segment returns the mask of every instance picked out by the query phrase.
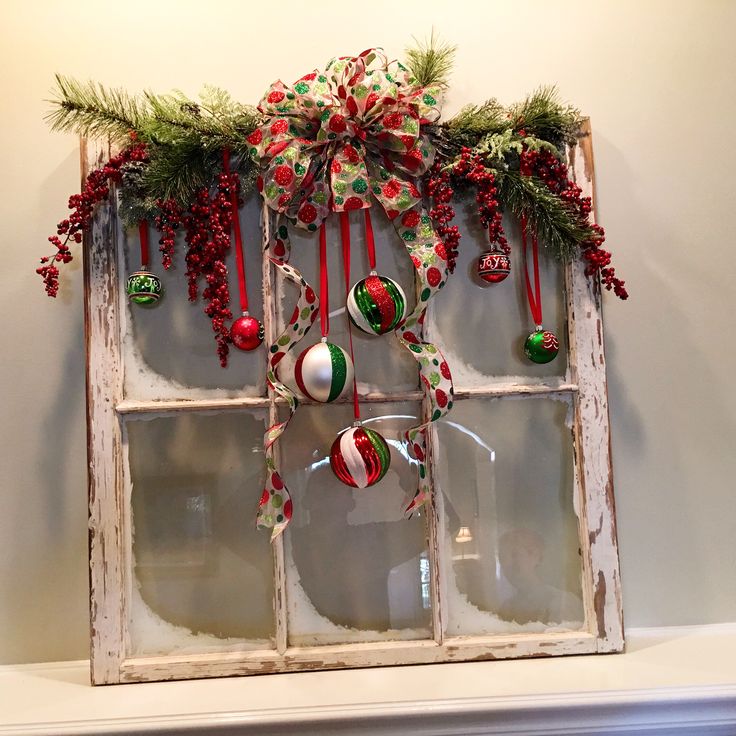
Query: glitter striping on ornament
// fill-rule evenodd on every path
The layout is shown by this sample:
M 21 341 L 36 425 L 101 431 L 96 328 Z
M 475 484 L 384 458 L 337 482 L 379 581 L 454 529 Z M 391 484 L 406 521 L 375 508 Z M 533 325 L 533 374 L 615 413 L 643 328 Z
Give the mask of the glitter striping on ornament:
M 301 392 L 309 399 L 323 403 L 334 401 L 342 395 L 352 382 L 353 378 L 353 369 L 352 362 L 348 354 L 339 346 L 326 342 L 321 342 L 306 349 L 299 355 L 294 370 L 294 377 Z
M 384 477 L 390 466 L 390 451 L 384 438 L 376 431 L 360 426 L 351 428 L 342 433 L 333 443 L 330 454 L 330 465 L 337 478 L 347 485 L 358 488 L 364 488 L 374 485 Z
M 404 293 L 400 286 L 390 278 L 373 274 L 354 285 L 350 291 L 348 298 L 348 311 L 351 321 L 360 329 L 369 334 L 384 334 L 395 328 L 403 319 L 406 305 L 406 301 Z

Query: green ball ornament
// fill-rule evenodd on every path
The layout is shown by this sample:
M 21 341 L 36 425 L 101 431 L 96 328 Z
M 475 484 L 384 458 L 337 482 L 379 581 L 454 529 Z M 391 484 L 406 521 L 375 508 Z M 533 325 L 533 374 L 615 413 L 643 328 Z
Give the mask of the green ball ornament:
M 552 331 L 545 330 L 540 327 L 533 332 L 526 338 L 524 346 L 524 351 L 527 357 L 533 362 L 540 364 L 550 363 L 557 355 L 559 350 L 559 341 Z
M 157 303 L 163 295 L 164 291 L 162 282 L 160 278 L 154 274 L 145 270 L 140 270 L 131 274 L 128 278 L 126 284 L 126 291 L 131 302 L 140 305 L 148 306 Z

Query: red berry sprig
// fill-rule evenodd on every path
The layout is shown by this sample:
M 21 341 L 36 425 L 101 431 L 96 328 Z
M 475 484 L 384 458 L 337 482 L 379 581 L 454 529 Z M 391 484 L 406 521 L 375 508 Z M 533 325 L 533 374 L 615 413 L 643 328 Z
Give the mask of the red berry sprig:
M 510 248 L 503 227 L 502 220 L 503 214 L 497 196 L 498 192 L 494 172 L 485 166 L 480 155 L 472 153 L 470 148 L 464 147 L 461 151 L 460 158 L 454 166 L 452 172 L 455 177 L 466 180 L 474 185 L 476 189 L 476 201 L 481 224 L 488 232 L 490 245 L 496 245 L 506 254 L 510 254 Z
M 231 339 L 227 321 L 232 319 L 228 281 L 228 272 L 225 260 L 230 247 L 230 230 L 232 223 L 232 212 L 230 194 L 233 187 L 238 191 L 239 181 L 237 174 L 219 173 L 215 192 L 211 195 L 207 188 L 201 189 L 181 220 L 186 233 L 185 239 L 188 246 L 186 257 L 189 298 L 192 302 L 197 299 L 199 278 L 204 278 L 206 285 L 201 295 L 206 302 L 204 311 L 211 320 L 221 365 L 226 368 Z
M 454 191 L 450 183 L 450 171 L 444 169 L 438 161 L 431 168 L 427 177 L 425 190 L 432 203 L 429 214 L 435 224 L 435 229 L 443 244 L 450 274 L 454 271 L 456 264 L 460 234 L 458 227 L 449 223 L 455 218 L 455 210 L 450 204 L 453 197 Z
M 145 144 L 135 143 L 110 159 L 102 168 L 93 170 L 87 177 L 82 191 L 69 198 L 68 206 L 72 213 L 57 224 L 57 233 L 47 238 L 56 248 L 56 253 L 40 258 L 41 266 L 35 270 L 42 277 L 47 295 L 51 297 L 57 297 L 59 285 L 59 270 L 56 264 L 69 263 L 73 258 L 70 247 L 71 243 L 81 243 L 84 234 L 89 230 L 96 205 L 108 197 L 110 184 L 119 184 L 122 179 L 125 165 L 131 162 L 147 162 L 147 154 Z
M 154 218 L 154 222 L 156 229 L 160 232 L 159 249 L 162 255 L 162 265 L 167 270 L 171 267 L 175 245 L 176 234 L 182 223 L 184 212 L 175 200 L 171 199 L 167 200 L 157 200 L 156 205 L 158 211 Z
M 616 276 L 614 267 L 610 266 L 611 260 L 611 253 L 601 247 L 605 240 L 605 231 L 600 225 L 590 222 L 590 215 L 592 211 L 592 202 L 590 197 L 583 197 L 581 188 L 568 178 L 568 167 L 548 150 L 536 151 L 525 149 L 520 156 L 520 172 L 527 176 L 533 175 L 540 179 L 547 187 L 565 203 L 584 229 L 588 231 L 589 237 L 581 243 L 582 255 L 587 262 L 585 273 L 590 277 L 598 274 L 602 284 L 607 290 L 612 290 L 622 301 L 628 298 L 625 282 Z

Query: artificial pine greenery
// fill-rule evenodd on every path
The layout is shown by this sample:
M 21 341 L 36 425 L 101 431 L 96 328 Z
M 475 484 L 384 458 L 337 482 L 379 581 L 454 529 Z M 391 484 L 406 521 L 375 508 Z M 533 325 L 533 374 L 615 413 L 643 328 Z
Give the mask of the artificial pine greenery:
M 439 86 L 443 88 L 447 87 L 450 73 L 454 63 L 454 57 L 457 47 L 441 41 L 432 29 L 430 40 L 421 42 L 415 39 L 415 46 L 406 49 L 406 65 L 420 87 Z
M 193 101 L 178 91 L 160 96 L 148 91 L 141 96 L 132 96 L 123 90 L 106 88 L 94 82 L 80 82 L 61 75 L 56 75 L 57 88 L 51 101 L 53 108 L 45 118 L 53 130 L 72 131 L 84 136 L 109 137 L 114 140 L 126 139 L 132 132 L 145 143 L 175 145 L 187 139 L 194 140 L 205 147 L 245 151 L 246 145 L 244 139 L 258 124 L 260 116 L 256 108 L 235 102 L 226 91 L 210 86 L 205 88 L 198 101 Z
M 54 108 L 44 117 L 53 130 L 68 132 L 72 131 L 84 136 L 118 139 L 125 138 L 131 131 L 139 129 L 145 116 L 145 106 L 138 98 L 130 96 L 126 91 L 117 89 L 108 89 L 92 81 L 84 83 L 57 73 L 55 77 L 57 86 L 51 101 Z
M 212 186 L 222 166 L 222 150 L 231 150 L 231 167 L 241 175 L 241 191 L 246 194 L 253 186 L 257 171 L 248 153 L 247 137 L 263 120 L 256 108 L 236 102 L 226 91 L 208 86 L 196 102 L 179 91 L 159 96 L 149 91 L 138 97 L 91 82 L 83 83 L 57 74 L 53 108 L 46 118 L 54 130 L 74 131 L 82 135 L 108 137 L 123 144 L 132 134 L 147 145 L 148 163 L 127 164 L 124 174 L 121 201 L 122 215 L 129 224 L 156 215 L 157 201 L 172 199 L 185 209 L 199 188 Z M 560 257 L 571 256 L 590 235 L 589 229 L 562 200 L 553 194 L 538 178 L 519 175 L 519 156 L 522 150 L 550 150 L 560 158 L 563 145 L 574 142 L 581 120 L 578 110 L 560 102 L 555 87 L 537 89 L 522 102 L 507 108 L 494 99 L 464 108 L 450 121 L 425 127 L 439 154 L 450 169 L 463 148 L 470 148 L 496 176 L 500 205 L 517 216 L 523 214 L 550 250 Z M 429 40 L 407 50 L 407 65 L 419 86 L 447 85 L 456 47 L 439 41 L 433 32 Z
M 52 103 L 54 107 L 46 118 L 53 130 L 74 131 L 84 136 L 106 137 L 119 142 L 127 141 L 133 133 L 137 139 L 147 144 L 149 163 L 145 166 L 126 167 L 121 204 L 122 217 L 130 224 L 154 214 L 157 200 L 173 199 L 184 208 L 188 205 L 199 188 L 210 186 L 221 167 L 223 149 L 228 148 L 232 153 L 232 169 L 241 174 L 243 193 L 247 192 L 254 180 L 253 164 L 247 154 L 246 136 L 259 124 L 260 115 L 255 108 L 234 101 L 226 91 L 213 87 L 206 87 L 197 102 L 178 91 L 163 95 L 146 92 L 140 97 L 131 96 L 123 90 L 106 88 L 94 82 L 83 83 L 57 74 L 57 87 Z
M 557 90 L 553 87 L 541 87 L 521 102 L 506 108 L 495 99 L 491 99 L 479 106 L 473 105 L 466 106 L 452 119 L 437 127 L 436 133 L 444 147 L 457 152 L 464 147 L 473 148 L 483 145 L 487 138 L 508 131 L 519 132 L 545 141 L 557 147 L 574 142 L 582 119 L 578 110 L 559 101 Z
M 518 170 L 499 169 L 494 170 L 498 191 L 498 197 L 504 209 L 518 218 L 525 215 L 531 229 L 536 232 L 540 240 L 556 258 L 570 258 L 579 252 L 579 246 L 591 237 L 591 231 L 560 198 L 554 195 L 542 181 L 533 176 L 522 176 Z

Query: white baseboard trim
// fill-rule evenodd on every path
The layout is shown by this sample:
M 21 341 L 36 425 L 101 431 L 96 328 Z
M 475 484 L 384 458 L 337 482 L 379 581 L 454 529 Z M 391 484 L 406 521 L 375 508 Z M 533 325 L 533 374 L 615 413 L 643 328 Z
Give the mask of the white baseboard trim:
M 120 736 L 212 734 L 218 736 L 366 736 L 619 736 L 735 736 L 736 727 L 736 623 L 723 625 L 629 630 L 626 654 L 587 656 L 530 661 L 474 663 L 316 673 L 100 687 L 89 687 L 87 661 L 0 667 L 0 736 Z
M 693 636 L 736 635 L 736 622 L 725 623 L 677 626 L 651 627 L 634 627 L 626 628 L 625 633 L 627 638 L 636 639 L 644 639 L 659 638 L 664 639 L 683 638 Z
M 119 736 L 123 734 L 170 736 L 199 733 L 235 736 L 263 736 L 278 735 L 322 736 L 328 734 L 369 734 L 378 736 L 604 736 L 623 734 L 644 734 L 648 736 L 702 736 L 706 735 L 731 736 L 736 733 L 736 685 L 710 688 L 683 688 L 669 691 L 592 693 L 570 693 L 554 696 L 470 699 L 461 701 L 425 701 L 347 706 L 336 708 L 319 707 L 253 711 L 218 712 L 150 717 L 99 718 L 72 722 L 28 723 L 18 727 L 0 727 L 2 736 Z

